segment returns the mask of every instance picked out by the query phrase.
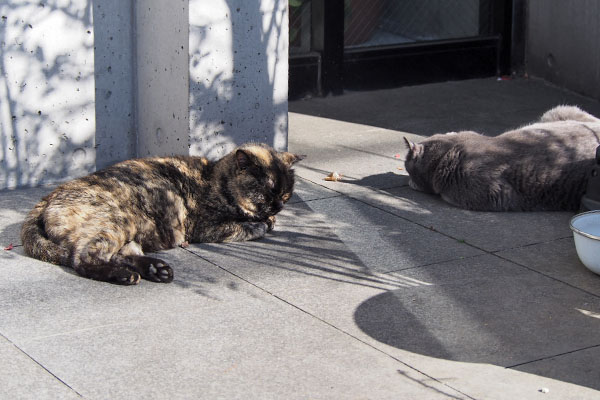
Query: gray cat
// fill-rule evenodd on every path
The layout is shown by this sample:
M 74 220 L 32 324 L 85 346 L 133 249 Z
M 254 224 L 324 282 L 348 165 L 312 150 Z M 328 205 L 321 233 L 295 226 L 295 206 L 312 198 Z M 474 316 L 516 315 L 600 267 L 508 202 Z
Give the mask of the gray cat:
M 590 172 L 595 162 L 595 151 L 600 142 L 600 120 L 575 106 L 559 106 L 548 111 L 535 123 L 502 134 L 496 137 L 487 137 L 471 131 L 435 135 L 419 143 L 414 143 L 404 138 L 408 149 L 405 166 L 410 177 L 409 186 L 415 190 L 441 195 L 442 199 L 455 206 L 471 210 L 488 211 L 526 211 L 577 210 L 585 190 Z

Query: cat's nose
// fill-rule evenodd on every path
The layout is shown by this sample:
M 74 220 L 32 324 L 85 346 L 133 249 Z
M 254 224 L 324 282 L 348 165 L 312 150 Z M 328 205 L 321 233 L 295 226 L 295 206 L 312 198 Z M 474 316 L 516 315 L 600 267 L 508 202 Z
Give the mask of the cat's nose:
M 282 200 L 278 200 L 274 202 L 273 207 L 276 212 L 278 212 L 282 210 L 284 206 L 284 204 Z

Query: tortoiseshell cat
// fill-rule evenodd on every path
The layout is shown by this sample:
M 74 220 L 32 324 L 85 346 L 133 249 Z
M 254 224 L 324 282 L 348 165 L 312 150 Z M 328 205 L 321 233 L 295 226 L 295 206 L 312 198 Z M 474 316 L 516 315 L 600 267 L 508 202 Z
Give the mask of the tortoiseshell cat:
M 186 245 L 190 242 L 216 242 L 252 240 L 260 238 L 273 228 L 275 216 L 292 195 L 294 180 L 292 165 L 303 157 L 287 152 L 277 152 L 265 144 L 245 144 L 216 162 L 200 157 L 181 156 L 135 159 L 122 162 L 87 176 L 63 184 L 39 202 L 29 214 L 22 227 L 21 236 L 26 254 L 40 260 L 71 267 L 80 275 L 93 279 L 127 285 L 137 284 L 141 278 L 157 282 L 172 282 L 174 273 L 169 265 L 160 259 L 144 256 L 144 253 Z
M 588 178 L 595 161 L 596 148 L 600 143 L 600 120 L 574 106 L 558 106 L 545 113 L 538 122 L 494 137 L 487 137 L 475 132 L 466 131 L 432 136 L 417 144 L 405 139 L 408 150 L 405 166 L 410 178 L 409 184 L 412 189 L 440 195 L 446 202 L 465 209 L 484 211 L 526 211 L 577 210 L 587 185 Z

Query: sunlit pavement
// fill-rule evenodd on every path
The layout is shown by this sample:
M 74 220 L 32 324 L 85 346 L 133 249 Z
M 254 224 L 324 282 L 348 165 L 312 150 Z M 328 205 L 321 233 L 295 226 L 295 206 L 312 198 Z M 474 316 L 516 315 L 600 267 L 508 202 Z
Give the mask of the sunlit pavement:
M 175 268 L 175 281 L 169 285 L 144 281 L 130 288 L 84 279 L 65 269 L 24 257 L 18 234 L 24 215 L 51 187 L 0 192 L 0 245 L 11 250 L 0 250 L 0 398 L 107 398 L 406 399 L 469 398 L 482 399 L 596 399 L 600 395 L 600 279 L 578 261 L 568 223 L 573 213 L 484 213 L 459 210 L 434 197 L 410 190 L 403 166 L 403 135 L 416 140 L 437 132 L 473 129 L 492 135 L 532 121 L 555 104 L 576 104 L 600 117 L 600 103 L 533 80 L 502 81 L 483 79 L 303 100 L 290 103 L 289 150 L 308 156 L 296 166 L 297 192 L 278 218 L 275 230 L 259 241 L 233 244 L 197 244 L 164 252 L 160 255 Z M 324 180 L 332 171 L 341 175 L 341 181 Z

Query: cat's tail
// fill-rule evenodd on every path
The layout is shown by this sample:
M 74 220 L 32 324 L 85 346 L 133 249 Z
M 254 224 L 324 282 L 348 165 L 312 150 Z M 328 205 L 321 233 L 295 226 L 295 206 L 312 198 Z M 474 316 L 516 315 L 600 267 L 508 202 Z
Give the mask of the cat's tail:
M 561 105 L 563 106 L 558 106 L 544 113 L 540 119 L 540 122 L 569 121 L 590 122 L 600 122 L 600 119 L 599 119 L 575 106 Z
M 31 257 L 47 262 L 60 265 L 65 265 L 68 259 L 69 253 L 67 249 L 49 240 L 45 231 L 43 218 L 43 214 L 48 202 L 44 199 L 37 204 L 30 212 L 27 216 L 22 226 L 21 233 L 21 238 L 24 248 L 26 254 Z

